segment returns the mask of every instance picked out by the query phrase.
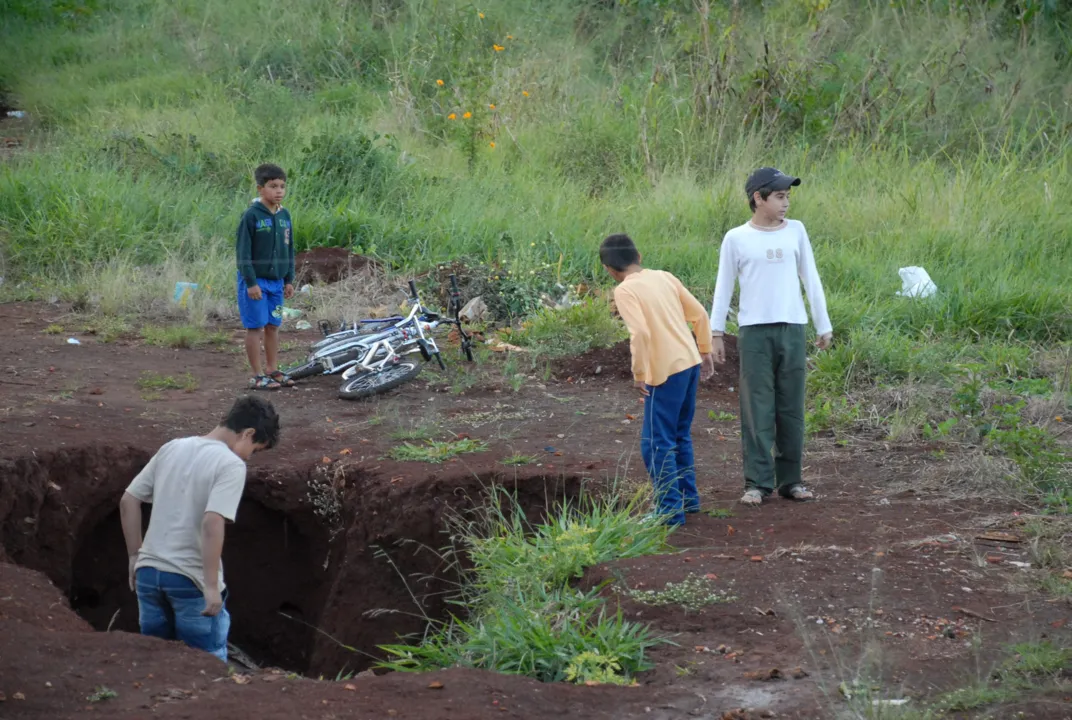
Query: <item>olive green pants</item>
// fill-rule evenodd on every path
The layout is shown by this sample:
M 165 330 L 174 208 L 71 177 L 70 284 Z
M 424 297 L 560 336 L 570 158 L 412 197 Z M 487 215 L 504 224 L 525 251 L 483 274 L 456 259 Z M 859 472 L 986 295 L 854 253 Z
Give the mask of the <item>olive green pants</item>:
M 744 326 L 739 329 L 740 383 L 739 390 L 743 464 L 746 489 L 759 489 L 766 497 L 777 489 L 782 495 L 801 482 L 804 435 L 806 360 L 805 325 L 778 323 L 774 324 Z

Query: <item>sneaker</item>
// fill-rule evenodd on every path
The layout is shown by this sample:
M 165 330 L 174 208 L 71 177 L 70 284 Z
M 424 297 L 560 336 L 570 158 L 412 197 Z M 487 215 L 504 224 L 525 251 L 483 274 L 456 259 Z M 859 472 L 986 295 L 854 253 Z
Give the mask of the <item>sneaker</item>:
M 806 501 L 814 499 L 814 495 L 801 484 L 794 484 L 788 491 L 781 493 L 783 498 L 799 501 Z
M 757 489 L 749 489 L 744 493 L 739 502 L 746 505 L 755 506 L 761 505 L 764 499 L 762 492 Z

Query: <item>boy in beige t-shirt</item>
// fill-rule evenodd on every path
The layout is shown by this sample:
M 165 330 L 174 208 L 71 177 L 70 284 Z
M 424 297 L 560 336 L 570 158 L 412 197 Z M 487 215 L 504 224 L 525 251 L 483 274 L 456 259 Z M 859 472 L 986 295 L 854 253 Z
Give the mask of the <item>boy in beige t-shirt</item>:
M 234 522 L 244 487 L 247 461 L 255 451 L 273 447 L 278 441 L 279 419 L 271 403 L 256 397 L 244 397 L 237 400 L 221 423 L 207 435 L 173 440 L 164 445 L 130 484 L 120 503 L 122 526 L 128 551 L 131 589 L 137 591 L 141 634 L 184 641 L 187 645 L 210 652 L 226 662 L 230 618 L 225 608 L 226 590 L 221 559 L 226 521 Z M 153 503 L 148 531 L 142 539 L 142 503 Z

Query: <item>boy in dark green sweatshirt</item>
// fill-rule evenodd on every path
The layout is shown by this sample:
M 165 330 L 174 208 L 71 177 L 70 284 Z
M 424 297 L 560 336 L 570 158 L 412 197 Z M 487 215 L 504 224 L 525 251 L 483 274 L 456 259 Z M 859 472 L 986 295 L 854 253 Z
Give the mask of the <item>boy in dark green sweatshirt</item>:
M 238 226 L 236 236 L 237 280 L 237 297 L 241 319 L 247 331 L 245 346 L 248 360 L 253 372 L 249 384 L 252 389 L 275 390 L 283 386 L 294 386 L 293 380 L 278 370 L 278 329 L 281 323 L 284 299 L 292 297 L 295 265 L 292 223 L 289 212 L 280 205 L 286 193 L 286 173 L 275 164 L 261 164 L 254 172 L 258 195 L 244 214 Z M 266 366 L 262 369 L 260 351 L 262 344 L 265 352 Z

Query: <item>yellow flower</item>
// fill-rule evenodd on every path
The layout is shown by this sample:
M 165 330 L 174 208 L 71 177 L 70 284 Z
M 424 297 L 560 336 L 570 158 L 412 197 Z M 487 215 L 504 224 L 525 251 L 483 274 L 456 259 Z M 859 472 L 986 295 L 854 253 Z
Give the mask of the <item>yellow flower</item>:
M 491 142 L 490 141 L 489 146 L 493 150 L 496 146 L 495 142 Z
M 455 120 L 456 118 L 456 114 L 454 113 L 450 113 L 447 117 L 448 120 Z
M 515 38 L 511 35 L 507 35 L 506 38 L 508 40 L 512 40 Z
M 484 19 L 485 17 L 484 13 L 480 12 L 479 11 L 478 15 L 480 19 Z
M 1063 417 L 1059 415 L 1055 417 L 1055 421 L 1059 423 L 1062 422 L 1063 422 Z
M 463 114 L 463 119 L 470 119 L 472 116 L 471 112 L 468 112 L 468 111 Z
M 525 97 L 529 97 L 529 92 L 527 91 L 522 91 L 523 96 Z
M 504 50 L 504 46 L 499 45 L 497 44 L 493 44 L 493 50 L 496 52 L 500 52 Z
M 494 104 L 489 104 L 489 109 L 494 110 L 496 109 L 496 105 Z
M 441 79 L 437 79 L 436 82 L 437 85 L 441 87 L 444 86 L 444 81 Z

